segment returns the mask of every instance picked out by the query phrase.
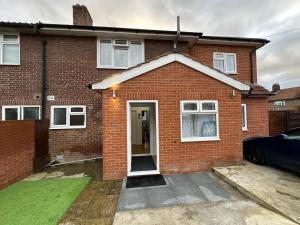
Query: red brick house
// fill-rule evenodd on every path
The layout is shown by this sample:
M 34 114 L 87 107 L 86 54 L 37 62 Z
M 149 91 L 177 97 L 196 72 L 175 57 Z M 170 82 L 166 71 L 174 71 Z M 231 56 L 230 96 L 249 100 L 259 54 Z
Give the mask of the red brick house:
M 198 32 L 167 31 L 93 26 L 91 17 L 85 6 L 75 5 L 73 9 L 73 25 L 39 23 L 35 24 L 0 22 L 0 103 L 2 120 L 38 119 L 49 118 L 51 122 L 49 136 L 49 147 L 52 158 L 63 159 L 67 161 L 97 157 L 103 155 L 104 179 L 118 179 L 128 175 L 163 173 L 176 173 L 206 170 L 215 165 L 236 163 L 242 160 L 242 139 L 247 136 L 268 134 L 268 104 L 267 99 L 269 92 L 257 84 L 256 61 L 256 50 L 266 44 L 268 40 L 251 38 L 206 36 Z

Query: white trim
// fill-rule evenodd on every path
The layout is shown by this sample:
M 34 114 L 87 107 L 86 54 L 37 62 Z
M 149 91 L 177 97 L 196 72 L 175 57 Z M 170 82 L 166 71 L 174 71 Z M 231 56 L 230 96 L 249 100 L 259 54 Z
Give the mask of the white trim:
M 216 100 L 194 100 L 194 102 L 198 102 L 199 105 L 201 105 L 203 104 L 201 103 L 211 102 L 215 103 L 215 109 L 217 110 L 202 110 L 202 106 L 201 106 L 197 112 L 194 111 L 190 112 L 183 111 L 183 104 L 186 102 L 191 102 L 191 100 L 181 100 L 180 103 L 180 128 L 181 138 L 181 142 L 189 142 L 208 141 L 218 141 L 222 139 L 220 139 L 219 130 L 219 116 L 218 101 Z M 216 123 L 217 135 L 214 137 L 196 137 L 184 138 L 183 136 L 182 127 L 183 129 L 182 120 L 182 115 L 185 114 L 196 114 L 205 115 L 209 114 L 209 115 L 213 114 L 216 115 Z
M 151 156 L 151 154 L 149 153 L 146 153 L 142 154 L 133 154 L 131 155 L 135 157 L 144 156 Z
M 52 105 L 51 108 L 50 124 L 50 128 L 48 129 L 82 129 L 86 128 L 86 116 L 87 118 L 86 111 L 86 106 L 84 105 Z M 54 109 L 57 108 L 65 108 L 66 110 L 66 124 L 64 125 L 54 125 Z M 84 115 L 84 125 L 76 126 L 71 126 L 70 123 L 70 116 L 73 115 Z M 71 108 L 75 108 L 78 107 L 83 108 L 83 112 L 71 112 Z
M 92 89 L 106 89 L 126 81 L 133 78 L 150 71 L 170 63 L 176 61 L 177 61 L 196 70 L 205 74 L 213 78 L 231 86 L 239 90 L 250 90 L 250 86 L 244 83 L 234 79 L 214 69 L 200 63 L 184 55 L 176 53 L 171 53 L 169 54 L 148 62 L 141 65 L 128 70 L 116 74 L 100 82 L 92 84 Z
M 243 103 L 242 105 L 241 103 L 242 111 L 242 116 L 243 114 L 242 120 L 244 116 L 245 122 L 245 126 L 242 125 L 242 131 L 247 131 L 248 130 L 247 123 L 247 107 L 245 103 Z M 244 111 L 243 109 L 244 107 Z
M 213 64 L 215 69 L 215 60 L 223 60 L 224 62 L 224 71 L 221 71 L 228 74 L 235 75 L 237 74 L 237 60 L 236 53 L 232 53 L 218 52 L 214 52 L 213 55 Z M 234 58 L 235 67 L 233 71 L 231 71 L 227 70 L 227 61 L 226 56 L 233 56 Z M 219 59 L 214 56 L 218 54 L 219 54 L 223 55 L 223 59 Z
M 37 119 L 41 119 L 41 112 L 40 107 L 41 109 L 40 105 L 3 105 L 2 108 L 2 120 L 5 121 L 5 115 L 6 117 L 5 109 L 10 108 L 17 108 L 18 110 L 18 116 L 17 120 L 24 120 L 24 108 L 31 107 L 40 109 L 39 110 L 39 118 Z
M 137 66 L 135 65 L 131 65 L 131 42 L 137 41 L 141 42 L 142 54 L 142 61 L 141 63 L 145 62 L 145 50 L 144 40 L 128 39 L 123 39 L 117 38 L 119 39 L 107 38 L 106 37 L 104 38 L 98 37 L 97 40 L 97 68 L 100 69 L 126 69 L 133 66 Z M 117 46 L 121 47 L 123 46 L 128 48 L 128 66 L 122 67 L 120 67 L 114 66 L 114 46 L 119 47 Z M 101 49 L 100 44 L 101 40 L 106 40 L 111 42 L 111 51 L 112 49 L 111 56 L 111 65 L 101 65 L 100 62 Z M 118 40 L 127 40 L 127 45 L 115 45 L 115 41 Z
M 158 104 L 158 100 L 127 100 L 127 150 L 127 175 L 129 176 L 146 175 L 155 174 L 159 174 L 160 172 L 159 142 L 159 125 Z M 156 165 L 157 170 L 143 171 L 139 171 L 131 172 L 131 160 L 132 156 L 131 143 L 131 115 L 130 104 L 133 103 L 154 103 L 155 105 L 155 110 L 156 132 L 156 158 L 157 156 Z
M 0 65 L 20 65 L 21 56 L 20 51 L 20 34 L 18 33 L 0 33 Z M 16 63 L 4 63 L 3 60 L 3 46 L 4 44 L 9 45 L 18 45 L 18 62 Z M 17 35 L 17 41 L 4 41 L 4 35 Z

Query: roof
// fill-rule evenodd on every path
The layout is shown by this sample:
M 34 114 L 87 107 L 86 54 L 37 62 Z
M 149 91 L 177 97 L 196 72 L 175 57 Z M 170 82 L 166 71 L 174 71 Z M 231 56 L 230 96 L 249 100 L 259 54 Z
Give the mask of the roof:
M 177 53 L 168 53 L 156 58 L 141 64 L 135 67 L 133 67 L 115 74 L 99 82 L 95 83 L 91 85 L 92 89 L 101 89 L 101 90 L 109 88 L 119 84 L 136 77 L 143 74 L 158 68 L 173 62 L 179 62 L 187 66 L 205 74 L 228 85 L 233 87 L 239 90 L 250 90 L 250 86 L 242 82 L 232 78 L 221 72 L 217 70 L 207 66 L 186 55 Z
M 269 98 L 269 101 L 283 100 L 300 99 L 300 87 L 294 87 L 292 88 L 282 89 Z
M 246 92 L 242 92 L 242 96 L 245 97 L 245 96 L 248 97 L 267 97 L 273 94 L 271 93 L 267 90 L 267 89 L 262 86 L 258 84 L 251 84 L 251 93 L 250 95 L 248 91 Z
M 64 24 L 36 23 L 30 23 L 8 22 L 0 21 L 0 29 L 6 29 L 31 30 L 32 33 L 37 29 L 43 33 L 48 34 L 75 35 L 89 36 L 93 35 L 96 36 L 100 34 L 103 35 L 111 35 L 112 33 L 116 34 L 120 33 L 124 36 L 124 33 L 128 35 L 135 35 L 147 37 L 160 36 L 166 38 L 173 39 L 177 36 L 177 31 L 167 30 L 140 29 L 134 28 L 109 27 L 99 26 L 73 25 L 68 24 Z M 180 31 L 181 40 L 185 40 L 190 39 L 196 40 L 201 43 L 228 44 L 252 45 L 260 47 L 268 43 L 269 40 L 257 38 L 234 37 L 214 36 L 203 36 L 203 32 L 194 32 Z

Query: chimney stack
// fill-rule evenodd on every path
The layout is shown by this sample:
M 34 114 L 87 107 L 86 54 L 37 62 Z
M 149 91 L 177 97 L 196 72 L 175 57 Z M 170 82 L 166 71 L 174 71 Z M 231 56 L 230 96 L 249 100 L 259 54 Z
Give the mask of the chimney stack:
M 88 10 L 86 6 L 77 4 L 75 5 L 73 5 L 73 25 L 82 25 L 91 26 L 93 25 L 93 21 Z
M 272 89 L 272 93 L 278 93 L 280 91 L 280 87 L 279 83 L 275 83 L 274 85 L 273 83 Z

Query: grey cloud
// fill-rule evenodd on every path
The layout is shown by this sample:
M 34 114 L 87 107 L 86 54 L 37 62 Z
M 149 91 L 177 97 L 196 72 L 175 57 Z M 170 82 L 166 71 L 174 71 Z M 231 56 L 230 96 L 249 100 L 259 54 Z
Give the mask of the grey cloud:
M 5 21 L 35 22 L 39 21 L 53 23 L 72 23 L 72 5 L 77 3 L 86 5 L 89 9 L 92 15 L 95 25 L 104 26 L 113 26 L 147 28 L 158 29 L 176 29 L 176 16 L 181 15 L 181 24 L 182 30 L 202 32 L 207 35 L 245 36 L 246 37 L 261 37 L 291 29 L 296 27 L 300 27 L 300 0 L 227 0 L 184 0 L 129 0 L 123 1 L 119 0 L 62 0 L 32 0 L 30 1 L 14 0 L 13 3 L 9 0 L 0 0 L 0 20 Z M 259 82 L 269 89 L 274 82 L 278 82 L 284 87 L 300 85 L 300 30 L 269 38 L 272 42 L 265 46 L 258 51 L 258 66 Z

